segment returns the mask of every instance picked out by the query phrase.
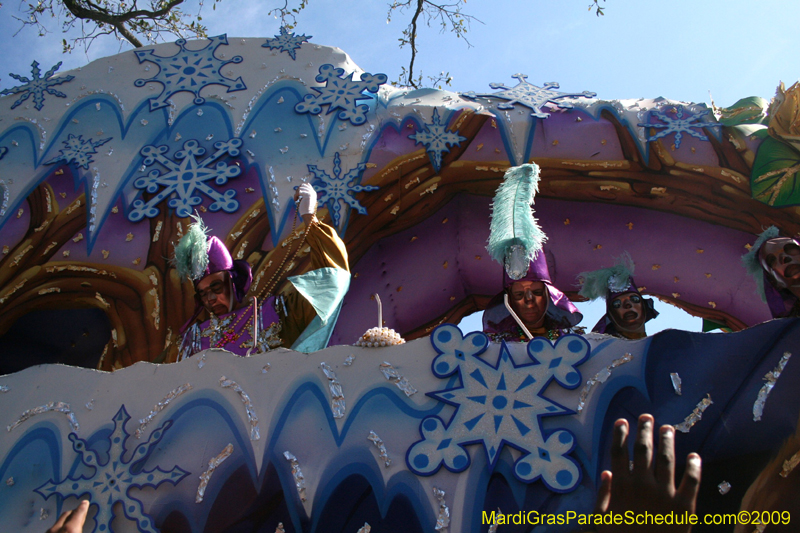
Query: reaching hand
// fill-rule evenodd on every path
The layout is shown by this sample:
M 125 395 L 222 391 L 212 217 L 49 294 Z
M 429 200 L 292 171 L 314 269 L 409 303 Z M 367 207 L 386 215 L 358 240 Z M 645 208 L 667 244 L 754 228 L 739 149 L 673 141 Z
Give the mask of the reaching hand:
M 70 511 L 64 511 L 60 516 L 56 522 L 46 533 L 82 533 L 84 524 L 86 520 L 89 507 L 89 500 L 82 500 L 74 510 Z
M 675 429 L 670 425 L 660 427 L 658 451 L 654 459 L 653 438 L 654 418 L 647 413 L 639 416 L 636 440 L 634 445 L 633 470 L 630 469 L 627 441 L 629 427 L 625 418 L 615 421 L 611 450 L 612 471 L 604 471 L 601 475 L 601 484 L 598 494 L 595 513 L 613 512 L 621 515 L 627 512 L 665 515 L 673 511 L 675 515 L 694 514 L 701 476 L 701 458 L 695 453 L 689 454 L 683 478 L 676 491 L 674 482 L 675 468 L 674 445 Z M 689 533 L 692 525 L 649 525 L 622 525 L 598 526 L 598 532 L 602 533 L 618 531 Z
M 295 201 L 299 200 L 298 213 L 300 216 L 305 218 L 306 215 L 313 215 L 316 213 L 317 205 L 317 194 L 313 187 L 308 183 L 303 183 L 298 188 L 295 194 Z

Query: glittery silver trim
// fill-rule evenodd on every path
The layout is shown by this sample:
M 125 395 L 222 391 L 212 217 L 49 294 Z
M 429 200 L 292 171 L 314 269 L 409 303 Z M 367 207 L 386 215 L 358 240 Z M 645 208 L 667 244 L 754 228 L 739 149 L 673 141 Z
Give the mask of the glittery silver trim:
M 172 390 L 160 401 L 156 404 L 147 416 L 139 420 L 140 425 L 135 431 L 134 435 L 138 439 L 140 439 L 146 427 L 154 418 L 154 417 L 176 398 L 192 388 L 191 383 L 186 383 Z
M 439 503 L 439 509 L 436 524 L 434 530 L 439 531 L 446 532 L 449 526 L 450 520 L 450 513 L 445 501 L 445 493 L 443 490 L 433 487 L 433 492 Z
M 384 443 L 380 438 L 374 431 L 370 431 L 369 435 L 367 439 L 375 444 L 375 445 L 379 450 L 380 457 L 384 462 L 386 468 L 390 467 L 392 461 L 389 457 Z
M 356 532 L 359 533 L 370 533 L 371 529 L 371 527 L 366 521 L 364 525 Z
M 762 417 L 764 406 L 768 396 L 775 385 L 777 380 L 780 376 L 788 361 L 792 354 L 789 352 L 785 352 L 775 368 L 766 374 L 763 378 L 766 382 L 759 391 L 755 402 L 753 406 L 753 421 L 760 421 Z
M 212 475 L 216 468 L 232 454 L 234 449 L 232 444 L 230 442 L 217 456 L 209 460 L 208 465 L 208 469 L 199 476 L 200 480 L 196 495 L 196 503 L 201 503 L 203 500 L 205 491 Z
M 11 391 L 9 387 L 4 385 L 0 385 L 0 392 L 4 392 L 3 393 Z
M 18 426 L 32 417 L 50 411 L 56 411 L 64 413 L 67 417 L 74 432 L 79 431 L 79 425 L 74 414 L 71 410 L 69 404 L 64 402 L 47 402 L 49 403 L 24 411 L 17 420 L 7 427 L 7 431 L 10 432 Z
M 282 522 L 279 522 L 278 526 L 276 528 L 275 533 L 286 533 Z
M 417 389 L 410 385 L 406 378 L 400 375 L 394 367 L 389 363 L 385 361 L 379 365 L 380 372 L 381 371 L 386 379 L 395 383 L 399 389 L 405 393 L 409 397 L 416 393 Z
M 682 395 L 682 381 L 678 373 L 670 373 L 670 377 L 672 385 L 676 395 Z
M 290 463 L 297 490 L 302 502 L 306 502 L 306 490 L 304 477 L 301 471 L 297 458 L 293 454 L 288 451 L 284 451 L 284 456 Z
M 675 425 L 675 430 L 688 433 L 693 426 L 699 421 L 701 420 L 703 412 L 713 403 L 709 393 L 707 397 L 700 401 L 692 412 L 687 416 L 683 422 Z
M 40 511 L 40 520 L 43 521 L 48 519 L 49 517 L 49 510 L 44 508 L 41 508 Z
M 497 515 L 495 515 L 495 519 L 488 529 L 487 533 L 496 533 L 497 531 L 498 525 L 497 520 L 497 516 L 502 514 L 502 510 L 498 507 L 497 511 Z
M 269 372 L 271 366 L 270 363 L 267 363 L 262 369 L 261 373 L 265 374 Z
M 784 461 L 782 469 L 779 476 L 786 478 L 797 466 L 800 462 L 800 450 L 789 459 Z
M 355 356 L 351 354 L 346 359 L 343 364 L 345 365 L 343 366 L 351 366 L 353 363 L 355 359 Z
M 14 485 L 15 483 L 14 479 L 13 477 L 9 477 L 6 481 L 6 485 L 10 487 Z
M 340 382 L 338 380 L 334 371 L 323 361 L 320 366 L 329 382 L 329 387 L 332 399 L 331 400 L 331 407 L 334 418 L 343 418 L 346 410 L 345 400 Z
M 623 364 L 630 362 L 633 358 L 632 354 L 626 353 L 620 358 L 613 360 L 611 364 L 597 372 L 595 376 L 587 381 L 580 394 L 577 409 L 578 414 L 584 409 L 586 400 L 592 387 L 597 383 L 604 383 L 610 376 L 613 369 Z
M 722 481 L 717 487 L 718 487 L 719 493 L 723 495 L 727 494 L 730 490 L 731 489 L 731 485 L 730 483 L 726 481 Z
M 93 410 L 94 404 L 94 399 L 90 399 L 85 405 L 86 409 L 90 411 Z
M 2 205 L 0 205 L 0 217 L 4 217 L 6 213 L 8 207 L 10 194 L 8 187 L 6 184 L 5 180 L 0 180 L 0 188 L 2 188 L 3 194 Z
M 201 369 L 205 366 L 206 355 L 204 352 L 199 359 L 198 364 L 198 368 Z
M 220 385 L 224 388 L 231 388 L 238 393 L 245 407 L 251 428 L 250 435 L 250 439 L 254 441 L 259 440 L 260 436 L 258 425 L 258 418 L 256 414 L 251 400 L 249 396 L 235 381 L 227 379 L 224 375 L 220 379 Z

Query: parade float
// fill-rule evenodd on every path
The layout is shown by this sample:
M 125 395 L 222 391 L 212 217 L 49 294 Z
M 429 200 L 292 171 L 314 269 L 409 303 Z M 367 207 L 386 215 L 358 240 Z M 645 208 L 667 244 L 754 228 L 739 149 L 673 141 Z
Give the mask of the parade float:
M 772 103 L 753 96 L 724 109 L 664 99 L 607 100 L 583 88 L 564 88 L 519 74 L 468 93 L 393 87 L 385 74 L 363 72 L 345 53 L 284 30 L 272 39 L 230 38 L 163 44 L 121 53 L 67 73 L 35 62 L 0 99 L 0 369 L 0 518 L 15 531 L 42 531 L 81 496 L 92 501 L 87 531 L 511 531 L 578 531 L 578 525 L 501 525 L 484 523 L 482 512 L 591 512 L 601 471 L 608 467 L 609 431 L 615 419 L 651 412 L 659 423 L 676 424 L 679 471 L 688 452 L 699 452 L 705 461 L 699 513 L 770 509 L 749 489 L 758 477 L 769 494 L 793 495 L 798 403 L 796 350 L 800 329 L 795 319 L 772 320 L 739 258 L 769 224 L 792 236 L 799 233 L 798 87 L 780 88 Z M 195 307 L 193 288 L 180 282 L 169 257 L 196 212 L 236 257 L 252 264 L 254 294 L 268 281 L 307 271 L 309 249 L 299 245 L 293 191 L 305 181 L 319 193 L 319 217 L 336 228 L 348 248 L 352 281 L 328 349 L 306 354 L 283 348 L 245 358 L 214 349 L 176 363 L 180 329 Z M 638 289 L 733 333 L 705 334 L 670 330 L 636 342 L 591 334 L 504 344 L 451 325 L 481 309 L 502 289 L 502 267 L 485 252 L 492 197 L 508 168 L 534 160 L 542 169 L 534 213 L 548 237 L 546 258 L 554 285 L 579 300 L 577 274 L 611 264 L 626 250 L 636 259 Z M 352 345 L 375 324 L 398 331 L 408 343 L 379 348 Z M 379 324 L 374 293 L 384 302 Z

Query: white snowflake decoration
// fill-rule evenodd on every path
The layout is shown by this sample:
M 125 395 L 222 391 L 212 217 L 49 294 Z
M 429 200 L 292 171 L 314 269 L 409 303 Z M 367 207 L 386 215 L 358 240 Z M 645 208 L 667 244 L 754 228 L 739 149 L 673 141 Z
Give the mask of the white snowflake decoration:
M 308 165 L 309 170 L 315 178 L 312 184 L 319 195 L 318 202 L 320 206 L 327 204 L 328 209 L 335 226 L 339 228 L 342 221 L 341 204 L 345 204 L 356 210 L 359 214 L 366 215 L 367 211 L 353 196 L 358 192 L 376 190 L 380 188 L 376 186 L 356 184 L 366 167 L 365 163 L 360 163 L 341 177 L 341 162 L 339 152 L 336 152 L 334 157 L 333 178 L 325 171 L 320 169 L 315 165 Z
M 526 82 L 527 75 L 518 73 L 510 76 L 520 81 L 515 87 L 510 88 L 501 83 L 490 83 L 491 89 L 501 89 L 501 92 L 493 93 L 477 94 L 473 91 L 461 94 L 469 98 L 487 97 L 501 99 L 508 101 L 497 105 L 497 109 L 506 110 L 514 109 L 514 104 L 520 104 L 533 110 L 532 116 L 545 119 L 551 115 L 543 111 L 543 107 L 550 102 L 561 108 L 572 108 L 573 104 L 563 100 L 569 98 L 592 98 L 596 96 L 595 92 L 585 91 L 578 93 L 565 93 L 552 90 L 561 87 L 557 82 L 546 82 L 542 88 Z
M 177 217 L 187 217 L 191 215 L 193 207 L 199 205 L 203 199 L 195 193 L 202 193 L 215 201 L 208 207 L 210 211 L 222 210 L 228 213 L 234 213 L 239 207 L 239 202 L 235 198 L 236 192 L 233 188 L 221 193 L 210 187 L 206 182 L 213 179 L 217 185 L 223 185 L 241 173 L 241 168 L 236 165 L 229 165 L 221 161 L 212 167 L 213 163 L 225 155 L 235 157 L 239 155 L 242 139 L 234 138 L 226 142 L 222 140 L 214 144 L 215 152 L 200 162 L 196 159 L 207 151 L 194 139 L 184 142 L 184 150 L 175 151 L 174 162 L 163 155 L 169 150 L 167 146 L 157 146 L 150 145 L 143 147 L 140 152 L 145 158 L 142 165 L 148 166 L 157 161 L 167 170 L 163 175 L 159 169 L 154 169 L 145 177 L 138 178 L 133 182 L 136 188 L 145 189 L 150 193 L 156 193 L 161 186 L 161 191 L 146 202 L 140 199 L 134 201 L 128 219 L 134 223 L 145 217 L 151 218 L 157 216 L 159 212 L 157 205 L 168 196 L 172 196 L 168 203 L 168 207 L 175 209 Z
M 209 38 L 210 42 L 204 48 L 197 50 L 186 50 L 186 39 L 179 39 L 175 42 L 181 50 L 172 56 L 163 57 L 154 55 L 154 50 L 134 51 L 140 63 L 148 61 L 159 66 L 160 70 L 154 77 L 147 79 L 138 79 L 133 83 L 137 87 L 142 87 L 151 81 L 163 84 L 163 91 L 159 96 L 150 99 L 150 111 L 169 106 L 168 100 L 176 93 L 185 91 L 195 94 L 194 103 L 199 106 L 206 101 L 199 93 L 207 85 L 222 85 L 228 87 L 227 93 L 247 89 L 241 77 L 234 80 L 223 75 L 222 68 L 229 63 L 240 63 L 244 60 L 240 55 L 229 59 L 219 59 L 215 57 L 216 49 L 223 44 L 228 45 L 226 34 Z
M 341 120 L 348 120 L 355 125 L 363 124 L 366 120 L 366 114 L 370 107 L 366 104 L 358 104 L 359 100 L 371 99 L 370 96 L 362 94 L 364 90 L 376 94 L 380 85 L 386 83 L 388 77 L 381 73 L 373 75 L 369 73 L 362 73 L 360 81 L 353 81 L 353 71 L 346 77 L 342 78 L 344 70 L 327 63 L 319 68 L 319 73 L 314 79 L 319 83 L 326 83 L 325 87 L 311 87 L 318 95 L 309 94 L 305 96 L 303 101 L 296 104 L 295 109 L 296 113 L 308 113 L 316 115 L 322 112 L 321 105 L 328 105 L 327 115 L 337 109 L 341 109 L 337 116 Z
M 436 172 L 440 171 L 443 153 L 448 152 L 451 146 L 459 146 L 461 142 L 465 141 L 466 137 L 461 136 L 456 132 L 447 131 L 447 124 L 441 124 L 438 110 L 434 108 L 431 124 L 424 124 L 424 130 L 408 136 L 411 139 L 415 140 L 417 144 L 422 144 L 425 148 L 434 167 Z
M 557 429 L 545 439 L 540 420 L 543 416 L 570 415 L 571 411 L 544 397 L 542 393 L 553 379 L 563 388 L 574 389 L 582 382 L 576 367 L 588 358 L 590 349 L 585 339 L 576 335 L 562 336 L 554 346 L 544 337 L 538 337 L 529 342 L 527 349 L 531 362 L 518 366 L 511 356 L 504 341 L 501 345 L 497 361 L 494 366 L 477 356 L 487 349 L 488 339 L 484 333 L 474 332 L 464 337 L 456 326 L 447 324 L 435 328 L 430 340 L 439 354 L 432 363 L 432 371 L 437 377 L 444 378 L 459 372 L 462 385 L 427 394 L 457 408 L 448 425 L 438 415 L 425 418 L 419 427 L 422 439 L 409 448 L 406 458 L 408 467 L 419 475 L 432 475 L 443 465 L 454 473 L 465 470 L 470 465 L 470 457 L 464 446 L 482 442 L 491 470 L 494 466 L 504 445 L 510 445 L 524 453 L 514 464 L 514 475 L 522 481 L 529 483 L 541 478 L 547 487 L 558 492 L 567 492 L 578 486 L 582 473 L 577 462 L 568 455 L 575 446 L 575 437 L 567 429 Z
M 162 470 L 158 467 L 149 471 L 143 470 L 143 466 L 173 422 L 169 420 L 153 431 L 148 440 L 137 447 L 126 461 L 124 457 L 127 450 L 125 446 L 130 435 L 125 429 L 125 425 L 130 418 L 123 405 L 114 417 L 114 428 L 108 439 L 110 445 L 107 462 L 101 464 L 98 452 L 88 448 L 86 441 L 71 433 L 68 438 L 73 444 L 74 451 L 79 454 L 83 464 L 94 469 L 94 473 L 89 477 L 67 477 L 62 481 L 57 483 L 51 480 L 34 490 L 46 499 L 55 494 L 63 498 L 71 496 L 82 498 L 87 496 L 90 503 L 99 507 L 95 519 L 95 531 L 110 532 L 115 516 L 112 509 L 117 502 L 121 503 L 126 518 L 137 521 L 139 531 L 146 533 L 158 533 L 152 518 L 145 513 L 142 507 L 142 502 L 129 494 L 131 488 L 157 487 L 166 481 L 176 486 L 189 473 L 176 466 L 169 471 Z
M 34 106 L 37 110 L 41 110 L 44 105 L 44 94 L 48 93 L 65 99 L 66 95 L 52 87 L 70 81 L 75 78 L 72 75 L 52 78 L 53 74 L 60 68 L 62 62 L 59 62 L 45 73 L 44 77 L 39 77 L 40 71 L 38 61 L 33 61 L 32 66 L 32 79 L 12 73 L 8 74 L 13 78 L 24 83 L 24 85 L 0 91 L 0 95 L 21 94 L 11 107 L 12 110 L 21 104 L 30 97 L 33 96 Z
M 77 136 L 69 133 L 67 141 L 63 141 L 65 148 L 60 150 L 58 155 L 43 164 L 53 164 L 60 161 L 66 164 L 75 163 L 76 166 L 81 167 L 88 170 L 89 164 L 93 162 L 92 154 L 97 154 L 96 149 L 112 139 L 111 137 L 94 141 L 91 139 L 84 141 L 81 134 Z
M 295 50 L 300 49 L 303 42 L 307 42 L 313 36 L 299 35 L 289 32 L 283 25 L 280 29 L 280 34 L 275 36 L 274 38 L 267 38 L 265 43 L 260 46 L 271 49 L 276 49 L 282 52 L 286 52 L 294 60 L 296 60 L 296 54 Z
M 647 136 L 647 141 L 653 141 L 671 134 L 675 133 L 675 149 L 679 148 L 681 143 L 682 134 L 686 133 L 701 140 L 708 140 L 707 136 L 695 130 L 700 128 L 721 127 L 722 123 L 706 122 L 698 122 L 704 114 L 699 113 L 695 114 L 686 109 L 681 105 L 677 105 L 671 108 L 674 113 L 674 118 L 669 116 L 666 112 L 656 109 L 650 111 L 651 116 L 654 116 L 663 121 L 663 123 L 654 122 L 644 123 L 638 123 L 639 126 L 645 128 L 657 128 L 662 130 L 652 136 Z

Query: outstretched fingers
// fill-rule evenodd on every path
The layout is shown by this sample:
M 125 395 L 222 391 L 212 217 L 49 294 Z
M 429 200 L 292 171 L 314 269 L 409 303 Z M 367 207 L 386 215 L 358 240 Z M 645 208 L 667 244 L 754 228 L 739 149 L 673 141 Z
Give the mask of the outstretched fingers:
M 606 470 L 601 473 L 601 480 L 594 511 L 595 514 L 605 514 L 609 509 L 611 500 L 612 480 L 613 479 L 612 472 Z
M 693 512 L 695 508 L 695 504 L 699 490 L 701 478 L 701 472 L 702 468 L 700 455 L 691 452 L 688 457 L 683 477 L 680 485 L 677 491 L 676 496 L 684 505 L 688 509 Z
M 641 414 L 638 420 L 637 435 L 634 444 L 634 470 L 642 473 L 649 472 L 652 465 L 653 451 L 653 432 L 654 420 L 652 416 L 648 414 Z
M 668 494 L 673 495 L 675 490 L 674 480 L 675 464 L 674 443 L 675 431 L 673 426 L 665 425 L 660 427 L 660 435 L 658 452 L 656 456 L 655 473 L 657 484 Z

